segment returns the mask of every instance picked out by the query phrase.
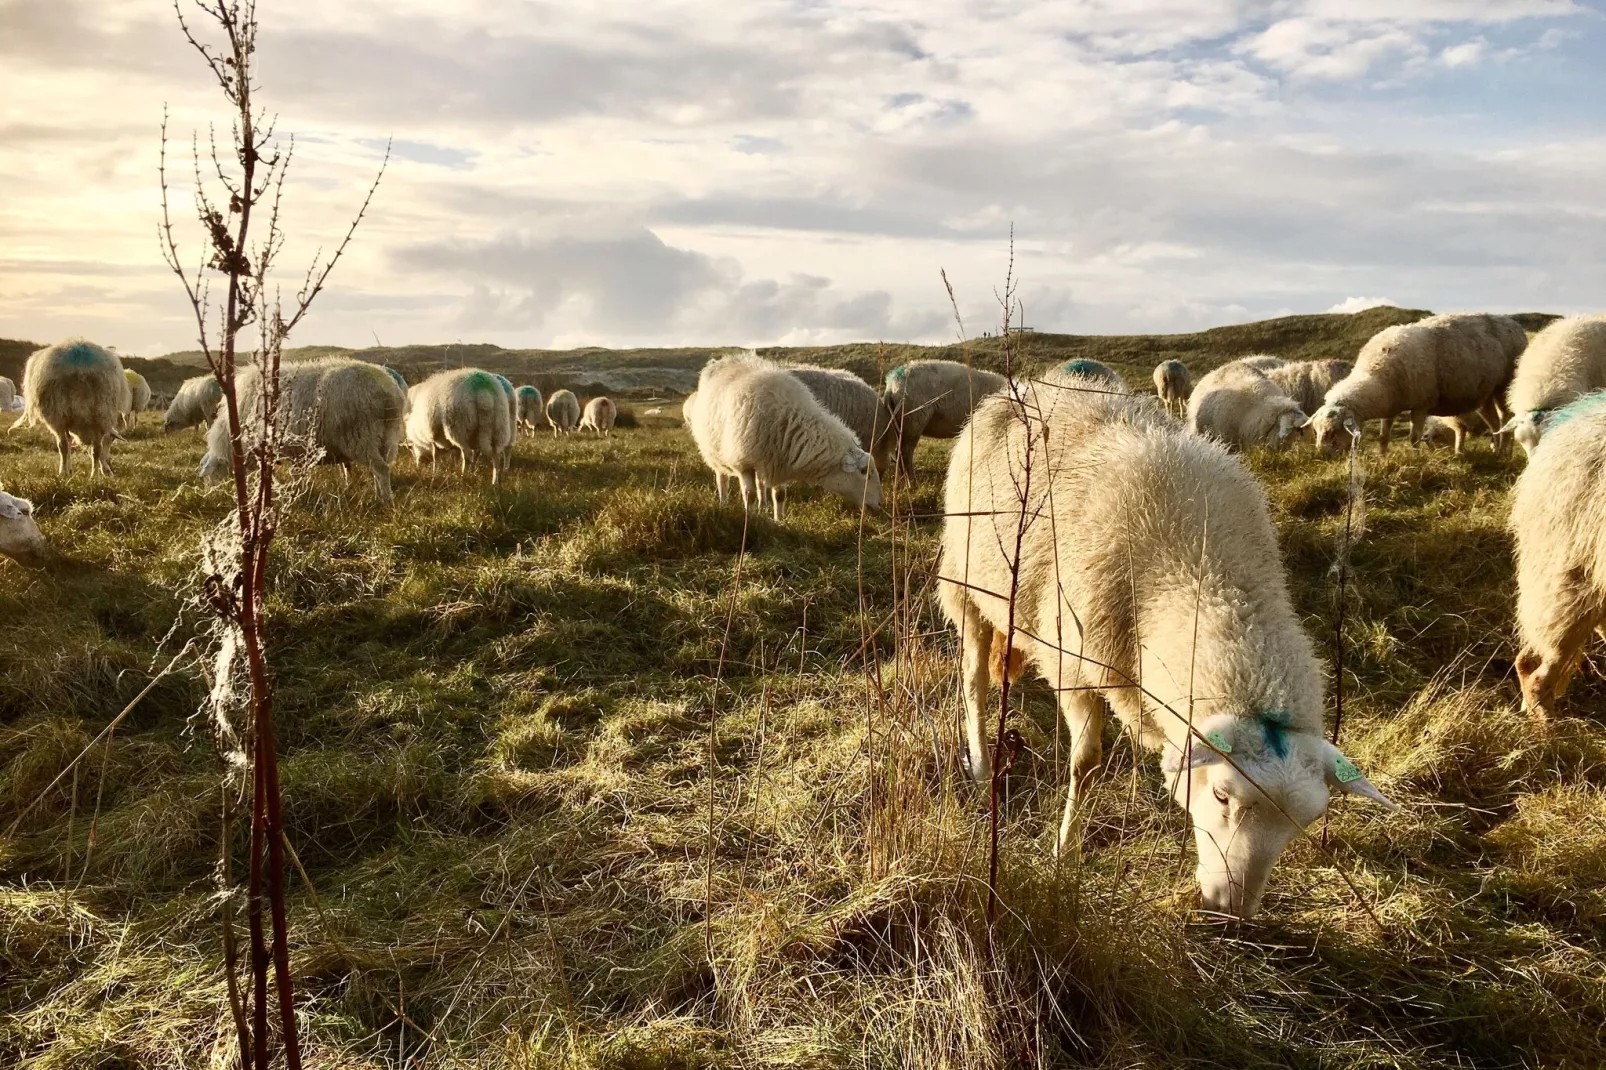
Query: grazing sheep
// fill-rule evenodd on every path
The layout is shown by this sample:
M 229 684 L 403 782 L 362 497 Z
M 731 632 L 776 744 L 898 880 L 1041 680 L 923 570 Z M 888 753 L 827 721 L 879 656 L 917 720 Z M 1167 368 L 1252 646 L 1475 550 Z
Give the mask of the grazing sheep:
M 511 467 L 513 456 L 513 449 L 516 438 L 518 415 L 517 391 L 510 380 L 500 374 L 492 373 L 505 393 L 509 411 L 509 419 L 513 434 L 509 439 L 504 456 L 504 468 Z
M 892 420 L 880 452 L 890 452 L 895 446 L 897 461 L 905 477 L 913 484 L 915 477 L 913 459 L 920 437 L 952 438 L 958 435 L 974 409 L 983 398 L 1002 389 L 1008 383 L 1004 376 L 945 360 L 918 360 L 899 365 L 886 374 L 884 397 Z
M 361 464 L 372 470 L 377 498 L 387 506 L 392 500 L 390 473 L 402 435 L 407 401 L 405 394 L 383 367 L 358 360 L 336 357 L 282 366 L 279 375 L 280 452 L 286 460 L 314 456 L 318 463 Z M 236 379 L 236 398 L 244 446 L 250 450 L 260 441 L 262 396 L 260 372 L 254 366 L 239 370 Z M 226 407 L 220 406 L 207 435 L 208 449 L 201 466 L 202 477 L 220 480 L 231 471 L 232 445 Z
M 406 420 L 406 439 L 417 463 L 428 455 L 433 463 L 437 450 L 455 449 L 460 457 L 460 472 L 466 474 L 471 457 L 483 457 L 491 467 L 493 485 L 499 483 L 514 436 L 514 425 L 502 386 L 492 373 L 472 368 L 439 371 L 411 389 L 411 407 Z
M 1323 404 L 1311 418 L 1320 447 L 1337 440 L 1340 430 L 1358 436 L 1364 423 L 1382 418 L 1381 452 L 1387 452 L 1395 418 L 1403 412 L 1412 414 L 1411 444 L 1418 443 L 1428 416 L 1453 416 L 1478 410 L 1493 399 L 1501 422 L 1505 419 L 1503 396 L 1518 358 L 1526 344 L 1526 333 L 1510 317 L 1479 314 L 1438 315 L 1414 323 L 1389 327 L 1377 333 L 1364 346 L 1351 373 L 1328 391 Z
M 23 422 L 29 426 L 41 419 L 56 437 L 60 458 L 59 473 L 64 476 L 70 473 L 71 442 L 74 438 L 92 448 L 92 471 L 111 476 L 108 454 L 120 414 L 129 407 L 130 386 L 118 357 L 106 349 L 82 339 L 71 339 L 32 353 L 25 366 L 24 385 L 27 407 Z
M 138 415 L 149 407 L 151 396 L 151 389 L 146 379 L 141 374 L 125 368 L 124 372 L 129 388 L 129 407 L 119 415 L 119 424 L 124 430 L 131 429 L 137 425 Z
M 1507 397 L 1507 409 L 1514 415 L 1503 431 L 1514 431 L 1516 440 L 1530 457 L 1548 426 L 1548 417 L 1575 398 L 1606 387 L 1606 315 L 1557 319 L 1535 334 L 1518 362 Z
M 1218 444 L 1183 431 L 1152 399 L 1047 391 L 1028 385 L 1024 404 L 1008 394 L 991 397 L 978 408 L 949 458 L 939 576 L 940 603 L 961 639 L 968 770 L 980 782 L 992 775 L 986 724 L 998 708 L 988 695 L 993 673 L 1029 662 L 1054 690 L 1069 730 L 1070 790 L 1058 840 L 1063 851 L 1079 849 L 1080 803 L 1101 757 L 1105 702 L 1147 748 L 1161 750 L 1172 797 L 1192 815 L 1203 904 L 1208 909 L 1247 918 L 1255 913 L 1272 866 L 1290 839 L 1326 811 L 1330 788 L 1355 793 L 1393 807 L 1322 734 L 1323 682 L 1319 665 L 1290 598 L 1265 494 L 1241 463 Z
M 603 436 L 610 435 L 617 416 L 617 408 L 614 402 L 606 397 L 597 397 L 589 400 L 585 406 L 579 425 L 580 430 L 592 430 Z
M 1551 715 L 1577 669 L 1585 646 L 1594 631 L 1606 636 L 1606 394 L 1605 390 L 1578 398 L 1555 412 L 1514 488 L 1509 526 L 1514 536 L 1518 592 L 1517 621 L 1522 645 L 1516 663 L 1525 708 L 1542 717 Z
M 213 376 L 209 374 L 186 380 L 175 395 L 164 417 L 164 432 L 172 432 L 203 424 L 212 419 L 222 395 L 221 387 Z
M 1213 437 L 1235 450 L 1263 444 L 1281 446 L 1308 422 L 1299 405 L 1265 374 L 1242 361 L 1234 361 L 1206 374 L 1195 387 L 1188 404 L 1188 427 L 1196 433 Z
M 885 401 L 860 377 L 848 371 L 810 366 L 787 365 L 785 369 L 801 380 L 823 407 L 837 417 L 856 434 L 861 448 L 871 453 L 879 472 L 886 472 L 893 440 L 886 433 L 891 425 L 891 414 Z
M 1335 384 L 1349 375 L 1353 369 L 1353 362 L 1331 359 L 1286 363 L 1263 372 L 1284 394 L 1294 399 L 1304 414 L 1314 413 L 1323 405 L 1326 394 Z
M 516 389 L 517 407 L 517 426 L 529 431 L 531 435 L 535 434 L 544 413 L 544 400 L 539 389 L 531 385 L 521 385 Z
M 8 557 L 25 565 L 38 564 L 49 555 L 48 547 L 34 520 L 32 503 L 25 499 L 16 498 L 0 490 L 0 556 Z
M 1180 416 L 1185 415 L 1187 403 L 1193 389 L 1192 376 L 1184 363 L 1175 359 L 1170 359 L 1157 364 L 1153 373 L 1153 381 L 1157 395 L 1166 408 Z
M 816 399 L 803 382 L 784 368 L 749 353 L 714 360 L 702 368 L 697 389 L 686 408 L 688 422 L 699 451 L 715 473 L 717 486 L 728 475 L 740 482 L 744 507 L 763 503 L 764 490 L 772 492 L 775 520 L 781 520 L 782 501 L 774 492 L 795 482 L 814 483 L 859 505 L 879 510 L 882 499 L 880 477 L 869 453 L 860 446 L 855 433 Z
M 0 375 L 0 412 L 6 412 L 13 411 L 17 394 L 15 386 L 12 380 Z
M 1288 362 L 1282 358 L 1274 356 L 1261 354 L 1239 358 L 1233 363 L 1238 363 L 1264 373 L 1282 367 Z
M 1422 439 L 1423 444 L 1429 447 L 1450 446 L 1456 454 L 1460 453 L 1467 438 L 1484 433 L 1499 435 L 1502 430 L 1497 412 L 1492 400 L 1480 410 L 1447 417 L 1432 416 L 1425 422 Z
M 578 400 L 571 390 L 561 389 L 554 392 L 548 400 L 546 406 L 546 416 L 556 438 L 560 431 L 565 434 L 574 432 L 580 419 L 581 412 Z

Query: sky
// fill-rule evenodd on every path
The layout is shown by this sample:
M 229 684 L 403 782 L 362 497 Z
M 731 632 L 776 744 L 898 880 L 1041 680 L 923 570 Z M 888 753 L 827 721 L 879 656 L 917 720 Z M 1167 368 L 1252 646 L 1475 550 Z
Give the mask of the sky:
M 853 340 L 948 341 L 997 326 L 1012 231 L 1020 323 L 1074 334 L 1184 331 L 1283 314 L 1351 310 L 1382 302 L 1441 311 L 1603 311 L 1606 293 L 1606 9 L 1594 0 L 655 0 L 585 4 L 528 0 L 260 0 L 259 97 L 295 150 L 285 193 L 284 288 L 294 292 L 305 260 L 337 242 L 392 140 L 392 160 L 355 242 L 293 344 L 490 342 L 506 346 L 827 344 Z M 159 133 L 165 106 L 181 247 L 198 249 L 189 203 L 191 133 L 228 125 L 227 106 L 163 0 L 0 0 L 0 336 L 45 341 L 81 334 L 141 356 L 194 347 L 194 320 L 157 247 Z

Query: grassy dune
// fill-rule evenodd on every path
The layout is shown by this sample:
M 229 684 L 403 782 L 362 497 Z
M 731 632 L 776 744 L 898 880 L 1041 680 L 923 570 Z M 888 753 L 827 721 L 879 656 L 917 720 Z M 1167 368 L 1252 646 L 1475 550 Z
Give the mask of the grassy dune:
M 1368 509 L 1347 610 L 1344 746 L 1405 809 L 1394 817 L 1341 801 L 1329 821 L 1327 851 L 1296 843 L 1276 873 L 1261 922 L 1225 930 L 1193 920 L 1184 820 L 1124 740 L 1113 742 L 1079 865 L 1050 859 L 1065 773 L 1050 694 L 1029 684 L 1013 717 L 1025 743 L 1007 778 L 998 923 L 985 927 L 985 799 L 957 775 L 955 655 L 928 584 L 945 442 L 921 447 L 922 489 L 887 518 L 860 520 L 838 501 L 800 490 L 784 527 L 719 506 L 686 434 L 664 417 L 610 439 L 521 439 L 505 486 L 399 463 L 395 510 L 378 510 L 363 479 L 320 470 L 279 543 L 271 620 L 289 836 L 311 885 L 294 876 L 292 945 L 311 1064 L 321 1067 L 966 1067 L 1014 1066 L 1595 1067 L 1606 1061 L 1606 731 L 1594 716 L 1606 692 L 1587 669 L 1568 704 L 1584 716 L 1537 729 L 1514 711 L 1505 493 L 1518 467 L 1478 443 L 1465 458 L 1407 451 L 1366 456 Z M 197 485 L 198 432 L 163 438 L 151 417 L 114 453 L 115 481 L 58 480 L 41 432 L 0 436 L 0 481 L 38 504 L 42 525 L 72 563 L 44 573 L 0 566 L 0 1065 L 56 1068 L 208 1066 L 228 1037 L 212 874 L 220 850 L 218 762 L 195 712 L 208 683 L 197 666 L 168 677 L 54 789 L 45 789 L 195 629 L 188 589 L 197 539 L 227 508 L 222 492 Z M 1302 451 L 1248 458 L 1271 492 L 1300 612 L 1330 658 L 1336 602 L 1329 570 L 1346 494 L 1346 465 Z

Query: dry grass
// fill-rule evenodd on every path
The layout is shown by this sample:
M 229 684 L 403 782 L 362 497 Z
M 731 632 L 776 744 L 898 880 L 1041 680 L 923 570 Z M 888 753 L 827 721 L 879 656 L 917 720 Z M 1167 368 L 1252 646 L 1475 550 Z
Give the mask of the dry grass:
M 1597 1066 L 1605 1060 L 1606 731 L 1585 716 L 1538 730 L 1513 710 L 1504 491 L 1516 469 L 1480 444 L 1464 459 L 1404 452 L 1371 466 L 1369 531 L 1356 551 L 1344 744 L 1407 809 L 1393 819 L 1341 802 L 1330 823 L 1331 856 L 1297 845 L 1277 872 L 1262 923 L 1224 931 L 1193 920 L 1181 817 L 1123 740 L 1112 746 L 1079 866 L 1050 859 L 1064 772 L 1049 694 L 1028 683 L 1014 719 L 1028 746 L 1006 781 L 1000 926 L 984 928 L 985 800 L 957 775 L 954 652 L 925 585 L 938 531 L 931 521 L 859 521 L 837 502 L 800 491 L 785 527 L 754 519 L 738 586 L 732 575 L 745 536 L 740 512 L 720 509 L 689 441 L 660 417 L 610 439 L 520 439 L 513 477 L 500 489 L 401 466 L 395 512 L 376 510 L 365 482 L 324 472 L 281 546 L 272 613 L 289 829 L 318 897 L 296 884 L 292 942 L 313 1066 L 382 1067 Z M 117 450 L 115 483 L 59 482 L 37 432 L 0 438 L 4 488 L 37 501 L 43 525 L 73 563 L 45 574 L 0 567 L 0 830 L 34 807 L 0 846 L 0 1064 L 39 1067 L 207 1066 L 228 1043 L 211 878 L 219 844 L 214 757 L 189 722 L 206 683 L 192 673 L 165 679 L 72 778 L 42 789 L 150 678 L 198 537 L 227 504 L 192 481 L 198 434 L 162 438 L 149 421 Z M 1250 459 L 1271 489 L 1301 611 L 1324 649 L 1331 649 L 1330 562 L 1346 484 L 1343 465 L 1304 453 Z M 926 485 L 905 508 L 931 514 L 946 443 L 921 448 Z M 1600 709 L 1600 678 L 1586 672 L 1570 698 L 1577 712 Z M 1380 933 L 1333 868 L 1342 867 L 1384 925 Z

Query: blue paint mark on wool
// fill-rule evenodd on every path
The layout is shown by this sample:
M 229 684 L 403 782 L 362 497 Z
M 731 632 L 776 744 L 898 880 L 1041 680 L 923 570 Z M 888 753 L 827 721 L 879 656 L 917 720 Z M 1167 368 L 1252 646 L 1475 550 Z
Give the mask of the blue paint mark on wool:
M 1542 417 L 1544 431 L 1549 432 L 1575 417 L 1585 415 L 1606 404 L 1606 391 L 1598 391 L 1580 396 L 1563 406 L 1552 410 Z
M 886 381 L 886 388 L 893 389 L 901 386 L 906 379 L 908 374 L 908 365 L 899 365 L 893 369 L 887 374 Z
M 1099 363 L 1088 359 L 1076 359 L 1066 363 L 1063 367 L 1063 371 L 1068 374 L 1097 377 L 1104 371 Z
M 100 351 L 93 344 L 80 342 L 72 345 L 61 353 L 60 358 L 63 363 L 70 365 L 82 367 L 92 366 L 100 364 L 102 359 Z
M 501 393 L 501 386 L 491 374 L 477 371 L 467 376 L 465 380 L 470 389 L 477 391 L 489 391 Z
M 1261 715 L 1258 719 L 1267 748 L 1279 759 L 1286 759 L 1289 753 L 1288 734 L 1290 730 L 1291 716 L 1285 711 L 1275 711 Z
M 387 366 L 383 366 L 382 370 L 404 391 L 408 389 L 408 385 L 404 377 L 397 371 Z

